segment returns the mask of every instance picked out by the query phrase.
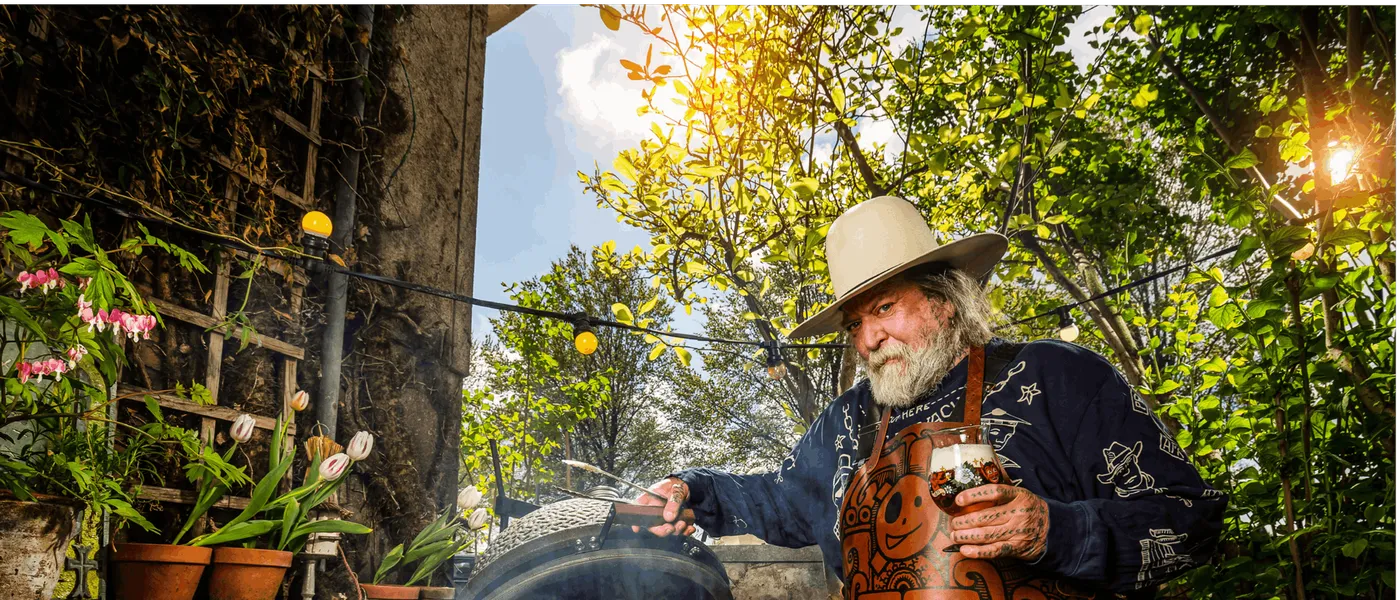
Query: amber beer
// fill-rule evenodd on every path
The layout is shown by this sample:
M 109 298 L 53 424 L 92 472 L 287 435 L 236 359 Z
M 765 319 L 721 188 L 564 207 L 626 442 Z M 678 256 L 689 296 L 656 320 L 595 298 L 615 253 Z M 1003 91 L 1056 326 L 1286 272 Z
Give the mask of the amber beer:
M 929 476 L 930 493 L 936 505 L 946 513 L 954 517 L 985 508 L 992 503 L 982 503 L 961 507 L 954 502 L 957 495 L 965 490 L 988 484 L 1009 484 L 1009 478 L 1002 467 L 994 448 L 988 443 L 980 425 L 941 430 L 933 437 L 934 447 L 929 460 Z

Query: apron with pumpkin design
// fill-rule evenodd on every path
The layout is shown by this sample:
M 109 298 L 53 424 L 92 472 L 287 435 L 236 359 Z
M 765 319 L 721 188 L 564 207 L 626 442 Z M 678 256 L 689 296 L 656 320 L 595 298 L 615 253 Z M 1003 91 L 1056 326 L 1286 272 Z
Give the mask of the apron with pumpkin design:
M 943 551 L 951 542 L 950 517 L 936 506 L 931 479 L 939 476 L 929 472 L 933 435 L 940 430 L 980 424 L 985 362 L 985 348 L 975 347 L 969 353 L 963 422 L 916 423 L 905 428 L 886 441 L 889 411 L 885 409 L 870 457 L 854 474 L 842 501 L 840 520 L 845 596 L 848 600 L 1045 600 L 1095 598 L 1094 594 L 1037 573 L 1016 559 L 981 560 L 968 558 L 957 552 Z M 994 483 L 1007 482 L 1006 474 L 991 462 L 982 469 L 983 477 Z M 952 494 L 937 499 L 948 503 Z

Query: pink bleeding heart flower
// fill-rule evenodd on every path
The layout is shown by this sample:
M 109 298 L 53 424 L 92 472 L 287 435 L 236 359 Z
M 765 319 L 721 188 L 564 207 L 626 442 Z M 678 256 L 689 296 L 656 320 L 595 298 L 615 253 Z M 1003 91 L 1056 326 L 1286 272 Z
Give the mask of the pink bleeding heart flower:
M 82 358 L 88 354 L 88 350 L 83 345 L 78 345 L 70 348 L 67 352 L 69 369 L 73 367 L 82 360 Z
M 31 364 L 26 362 L 20 362 L 18 365 L 18 374 L 21 384 L 25 383 L 30 379 L 32 368 Z

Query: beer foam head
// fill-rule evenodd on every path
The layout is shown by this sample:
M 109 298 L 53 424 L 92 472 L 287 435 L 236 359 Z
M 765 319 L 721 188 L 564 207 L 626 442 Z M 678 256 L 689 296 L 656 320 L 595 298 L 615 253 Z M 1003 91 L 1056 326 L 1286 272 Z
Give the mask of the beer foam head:
M 996 461 L 996 455 L 991 445 L 987 444 L 958 444 L 951 446 L 933 449 L 930 458 L 930 470 L 935 472 L 942 470 L 951 470 L 962 464 L 981 464 Z

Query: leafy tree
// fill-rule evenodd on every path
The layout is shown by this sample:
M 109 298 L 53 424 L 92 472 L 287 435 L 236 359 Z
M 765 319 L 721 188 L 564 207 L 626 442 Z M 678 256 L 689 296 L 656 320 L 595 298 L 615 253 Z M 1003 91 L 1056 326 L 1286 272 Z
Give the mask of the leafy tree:
M 1066 48 L 1072 25 L 1086 17 L 1079 7 L 926 7 L 916 11 L 924 36 L 902 46 L 894 9 L 882 7 L 668 7 L 648 17 L 648 7 L 601 8 L 605 24 L 638 26 L 653 37 L 645 59 L 621 64 L 642 87 L 643 113 L 663 123 L 606 171 L 580 175 L 601 204 L 652 235 L 653 249 L 641 262 L 677 302 L 709 302 L 707 331 L 775 340 L 830 298 L 821 243 L 830 220 L 855 201 L 894 191 L 917 201 L 942 236 L 998 230 L 1014 241 L 990 292 L 1007 319 L 1021 319 L 1073 300 L 1095 325 L 1081 341 L 1107 354 L 1159 413 L 1205 477 L 1232 498 L 1221 557 L 1170 587 L 1178 596 L 1393 596 L 1394 418 L 1394 141 L 1393 8 L 1120 8 L 1094 31 L 1095 60 L 1081 67 Z M 704 374 L 684 375 L 686 392 L 739 422 L 768 416 L 740 356 L 707 353 Z M 798 365 L 789 391 L 758 393 L 781 407 L 789 398 L 805 421 L 826 401 L 814 373 L 837 372 L 835 392 L 850 372 L 850 357 L 826 353 L 820 363 Z M 875 119 L 892 125 L 903 148 L 863 147 L 860 138 Z M 1125 293 L 1089 301 L 1091 297 L 1179 264 L 1193 265 Z M 728 441 L 766 447 L 759 440 L 733 424 Z M 1227 261 L 1204 262 L 1207 253 L 1237 244 Z M 713 401 L 726 388 L 744 390 L 727 405 Z M 709 456 L 738 465 L 737 454 L 720 449 Z M 1050 323 L 1031 322 L 1017 329 L 1031 335 Z
M 664 399 L 667 364 L 646 359 L 651 345 L 638 337 L 610 328 L 595 328 L 599 346 L 592 355 L 584 355 L 574 348 L 573 329 L 569 323 L 514 313 L 505 313 L 492 320 L 494 339 L 481 350 L 486 369 L 465 391 L 463 451 L 468 470 L 476 474 L 478 485 L 487 487 L 492 478 L 488 440 L 497 439 L 511 497 L 537 498 L 556 495 L 544 485 L 572 483 L 575 489 L 612 483 L 585 473 L 564 474 L 559 460 L 571 457 L 637 481 L 660 477 L 672 468 L 666 434 L 658 418 L 657 404 Z M 543 276 L 508 286 L 512 299 L 524 306 L 573 314 L 604 315 L 613 302 L 628 302 L 644 307 L 644 325 L 666 326 L 674 308 L 651 291 L 645 279 L 638 277 L 629 257 L 616 255 L 610 242 L 589 255 L 575 246 Z

